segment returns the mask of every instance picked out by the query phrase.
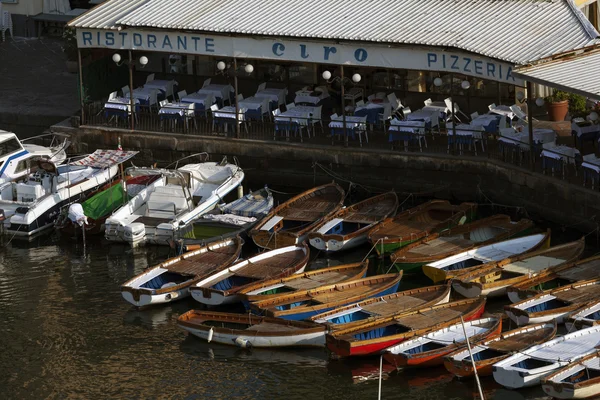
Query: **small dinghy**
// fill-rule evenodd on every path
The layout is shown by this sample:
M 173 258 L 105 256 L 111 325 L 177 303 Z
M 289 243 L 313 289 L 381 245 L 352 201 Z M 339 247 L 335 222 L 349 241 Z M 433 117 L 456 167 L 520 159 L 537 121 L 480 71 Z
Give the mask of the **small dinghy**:
M 549 229 L 546 233 L 527 236 L 513 239 L 479 247 L 473 249 L 423 266 L 422 269 L 425 275 L 435 283 L 443 282 L 449 279 L 452 279 L 480 267 L 485 264 L 500 261 L 504 259 L 549 246 L 550 236 Z
M 361 245 L 367 242 L 367 236 L 370 230 L 378 223 L 382 220 L 390 216 L 394 215 L 398 206 L 398 199 L 396 193 L 390 192 L 373 197 L 345 208 L 339 211 L 335 214 L 323 220 L 308 236 L 309 241 L 312 246 L 319 250 L 331 252 L 345 250 Z
M 501 335 L 492 339 L 486 339 L 475 343 L 471 342 L 471 351 L 477 372 L 478 376 L 491 376 L 493 365 L 515 353 L 519 352 L 533 345 L 545 342 L 554 338 L 557 328 L 555 321 L 545 323 L 526 326 L 502 333 Z M 462 349 L 448 355 L 444 359 L 444 364 L 447 370 L 456 376 L 461 377 L 470 377 L 474 375 L 473 363 L 468 349 Z
M 543 379 L 541 383 L 543 391 L 548 395 L 556 399 L 585 399 L 600 396 L 600 352 L 597 350 L 589 355 L 560 369 Z
M 258 313 L 273 317 L 294 320 L 304 320 L 318 314 L 346 304 L 352 303 L 375 296 L 382 296 L 396 292 L 402 276 L 401 274 L 395 274 L 379 275 L 315 288 L 310 290 L 305 290 L 279 296 L 250 304 L 250 308 Z
M 122 298 L 135 306 L 141 307 L 153 304 L 160 304 L 172 302 L 189 296 L 189 288 L 208 274 L 227 268 L 237 260 L 241 252 L 243 241 L 239 238 L 234 238 L 212 243 L 201 248 L 167 260 L 147 270 L 121 285 Z
M 600 301 L 595 301 L 581 308 L 570 314 L 565 318 L 565 326 L 568 332 L 579 329 L 584 329 L 593 326 L 600 325 Z
M 384 349 L 393 346 L 413 337 L 417 337 L 436 329 L 454 324 L 460 321 L 461 315 L 465 321 L 480 318 L 484 311 L 486 298 L 467 299 L 409 312 L 377 319 L 372 321 L 345 329 L 336 330 L 326 335 L 326 345 L 330 351 L 340 356 L 361 356 L 381 353 Z
M 554 269 L 541 273 L 536 276 L 513 285 L 507 288 L 507 293 L 509 300 L 513 303 L 520 302 L 536 295 L 543 291 L 570 284 L 574 282 L 593 279 L 598 277 L 598 271 L 600 271 L 600 256 L 596 256 L 564 265 L 560 268 Z
M 585 247 L 585 242 L 583 238 L 577 241 L 525 254 L 520 256 L 507 258 L 499 262 L 490 264 L 462 275 L 452 281 L 452 288 L 458 293 L 467 298 L 482 296 L 495 297 L 505 295 L 507 287 L 513 285 L 550 270 L 561 267 L 578 259 Z
M 290 321 L 248 314 L 239 314 L 215 312 L 208 312 L 192 310 L 180 316 L 177 321 L 179 326 L 193 335 L 209 342 L 213 342 L 245 348 L 286 347 L 323 347 L 325 342 L 325 327 L 311 322 Z
M 247 232 L 253 228 L 256 224 L 270 212 L 273 207 L 273 196 L 266 186 L 265 188 L 252 192 L 230 203 L 223 205 L 219 205 L 212 211 L 204 215 L 190 224 L 182 230 L 181 238 L 175 243 L 176 247 L 184 252 L 193 250 L 211 242 L 237 236 L 246 239 Z
M 328 218 L 342 207 L 345 196 L 344 190 L 338 185 L 333 183 L 311 189 L 296 196 L 277 207 L 250 231 L 250 235 L 258 247 L 273 249 L 293 245 L 298 245 L 305 241 L 307 234 L 315 228 L 324 218 Z
M 375 297 L 345 306 L 335 308 L 327 312 L 321 313 L 310 318 L 314 322 L 328 325 L 330 329 L 345 329 L 351 326 L 361 324 L 379 318 L 391 315 L 399 315 L 400 313 L 426 309 L 428 307 L 448 303 L 451 289 L 450 285 L 439 285 L 408 290 L 380 297 Z
M 362 278 L 366 275 L 368 267 L 368 262 L 343 265 L 315 270 L 278 279 L 263 281 L 247 286 L 238 293 L 244 297 L 247 302 L 255 302 L 277 297 L 283 294 L 290 294 L 299 291 L 313 289 L 321 286 L 335 284 Z
M 422 205 L 412 208 L 382 222 L 372 229 L 368 236 L 369 241 L 380 255 L 387 254 L 436 232 L 451 228 L 457 225 L 461 225 L 474 219 L 478 204 L 472 203 L 464 203 L 460 205 L 451 205 L 448 201 L 438 200 L 432 200 Z
M 540 384 L 542 379 L 556 371 L 588 355 L 597 351 L 597 347 L 600 343 L 600 325 L 570 333 L 538 345 L 532 346 L 493 365 L 493 376 L 496 382 L 508 388 L 516 389 Z
M 533 222 L 526 219 L 515 222 L 511 221 L 510 217 L 505 215 L 497 215 L 475 221 L 468 224 L 456 227 L 437 233 L 432 234 L 418 242 L 410 244 L 397 250 L 389 256 L 396 269 L 405 271 L 420 268 L 424 265 L 435 262 L 472 249 L 512 238 L 522 234 L 533 227 Z
M 212 306 L 229 304 L 242 301 L 243 297 L 239 292 L 249 286 L 261 281 L 284 277 L 303 272 L 308 262 L 309 256 L 309 247 L 305 244 L 301 246 L 289 246 L 265 252 L 239 262 L 232 266 L 206 277 L 195 284 L 190 290 L 192 297 L 198 302 Z
M 533 323 L 538 323 L 550 321 L 555 318 L 559 324 L 563 322 L 563 318 L 570 313 L 587 303 L 593 301 L 600 299 L 600 279 L 592 279 L 594 280 L 582 281 L 556 289 L 550 289 L 530 298 L 514 304 L 505 306 L 505 313 L 516 323 L 520 326 Z
M 502 329 L 502 319 L 496 316 L 483 318 L 455 324 L 442 328 L 412 339 L 406 340 L 399 344 L 386 349 L 383 356 L 386 361 L 397 368 L 410 367 L 427 367 L 443 365 L 443 357 L 457 350 L 466 346 L 466 340 L 473 341 L 478 341 L 491 337 L 498 336 Z M 467 337 L 465 339 L 465 330 Z

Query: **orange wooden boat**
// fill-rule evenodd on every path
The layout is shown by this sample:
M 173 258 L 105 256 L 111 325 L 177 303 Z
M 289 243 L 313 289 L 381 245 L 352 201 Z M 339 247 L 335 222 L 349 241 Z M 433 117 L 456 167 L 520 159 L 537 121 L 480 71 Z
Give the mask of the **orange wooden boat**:
M 494 315 L 489 317 L 477 319 L 465 322 L 461 322 L 438 329 L 423 335 L 403 342 L 387 349 L 384 355 L 384 359 L 397 368 L 410 367 L 426 367 L 442 365 L 444 356 L 466 346 L 466 338 L 470 341 L 477 341 L 499 335 L 502 329 L 502 318 Z
M 383 318 L 360 325 L 331 332 L 326 337 L 327 346 L 330 351 L 340 356 L 362 356 L 381 353 L 385 349 L 403 341 L 458 322 L 462 316 L 465 321 L 479 318 L 484 311 L 486 298 L 477 298 L 458 301 L 439 305 Z
M 500 336 L 490 339 L 485 339 L 478 342 L 471 342 L 471 350 L 475 363 L 475 367 L 479 376 L 491 376 L 493 371 L 493 365 L 514 353 L 522 350 L 532 345 L 539 344 L 553 339 L 557 331 L 556 320 L 552 322 L 530 325 L 502 333 Z M 444 358 L 444 365 L 449 372 L 459 377 L 470 377 L 474 375 L 473 364 L 468 350 L 464 348 L 450 354 Z
M 311 189 L 296 196 L 277 207 L 252 229 L 249 234 L 257 246 L 268 249 L 272 249 L 300 244 L 306 239 L 308 234 L 325 218 L 329 217 L 342 207 L 345 196 L 344 190 L 334 182 Z

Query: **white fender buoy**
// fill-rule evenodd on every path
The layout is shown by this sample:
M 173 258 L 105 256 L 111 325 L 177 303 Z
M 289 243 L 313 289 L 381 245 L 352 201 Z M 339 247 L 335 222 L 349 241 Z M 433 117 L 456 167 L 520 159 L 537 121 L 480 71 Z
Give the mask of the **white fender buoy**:
M 459 226 L 464 225 L 464 223 L 467 221 L 467 217 L 466 216 L 462 216 L 458 223 Z
M 252 345 L 249 341 L 244 339 L 240 337 L 237 337 L 234 341 L 234 342 L 237 346 L 241 348 L 245 348 L 249 349 L 253 346 Z
M 210 343 L 213 337 L 213 333 L 214 333 L 213 327 L 211 327 L 208 333 L 207 342 L 209 342 Z
M 242 198 L 244 196 L 243 193 L 243 186 L 241 185 L 240 184 L 237 188 L 237 193 L 238 199 Z

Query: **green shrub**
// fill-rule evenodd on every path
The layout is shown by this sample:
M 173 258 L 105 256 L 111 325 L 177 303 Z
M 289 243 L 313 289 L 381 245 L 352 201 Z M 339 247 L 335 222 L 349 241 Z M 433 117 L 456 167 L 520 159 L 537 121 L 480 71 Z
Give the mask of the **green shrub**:
M 550 103 L 555 103 L 567 100 L 569 100 L 569 93 L 559 90 L 554 90 L 552 94 L 552 95 L 545 97 L 545 102 Z

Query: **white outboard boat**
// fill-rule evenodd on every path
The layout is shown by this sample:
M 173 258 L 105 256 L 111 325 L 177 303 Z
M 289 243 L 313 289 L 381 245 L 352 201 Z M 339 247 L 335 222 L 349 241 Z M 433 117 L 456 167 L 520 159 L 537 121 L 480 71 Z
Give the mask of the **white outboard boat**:
M 66 140 L 56 146 L 46 147 L 32 144 L 22 143 L 14 133 L 0 130 L 0 183 L 3 183 L 22 178 L 32 173 L 38 160 L 50 160 L 56 165 L 62 164 L 66 159 L 66 154 L 65 149 L 71 144 Z
M 49 160 L 37 160 L 38 170 L 23 180 L 6 182 L 0 185 L 0 218 L 4 223 L 4 233 L 11 235 L 24 236 L 30 236 L 52 226 L 59 214 L 61 207 L 71 203 L 79 201 L 111 181 L 119 170 L 119 164 L 133 157 L 138 152 L 115 150 L 98 150 L 84 158 L 58 167 Z
M 128 168 L 127 173 L 132 176 L 151 175 L 160 175 L 160 177 L 141 191 L 126 204 L 116 211 L 105 221 L 105 236 L 107 240 L 125 242 L 133 246 L 144 243 L 167 245 L 178 238 L 178 233 L 195 219 L 214 209 L 217 204 L 222 202 L 222 198 L 239 186 L 244 178 L 244 172 L 237 165 L 228 163 L 225 157 L 220 163 L 208 162 L 186 165 L 177 169 L 137 168 Z

